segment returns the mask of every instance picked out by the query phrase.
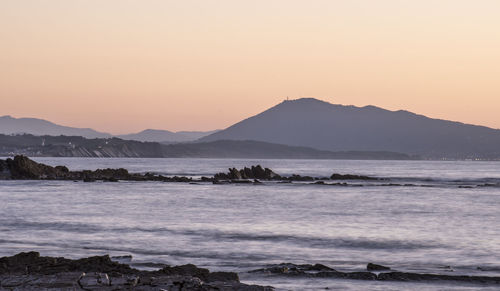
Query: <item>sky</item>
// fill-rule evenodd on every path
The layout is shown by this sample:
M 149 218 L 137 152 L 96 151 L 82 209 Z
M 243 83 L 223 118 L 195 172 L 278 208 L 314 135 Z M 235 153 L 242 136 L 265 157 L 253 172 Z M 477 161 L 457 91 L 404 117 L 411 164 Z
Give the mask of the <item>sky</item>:
M 133 132 L 149 128 L 175 130 L 208 130 L 225 128 L 243 119 L 261 112 L 287 98 L 313 97 L 333 103 L 360 106 L 373 105 L 392 110 L 403 109 L 433 117 L 500 128 L 500 0 L 411 0 L 348 0 L 344 1 L 326 0 L 214 0 L 210 1 L 128 0 L 0 0 L 0 115 L 43 118 L 63 125 L 92 128 L 117 134 Z

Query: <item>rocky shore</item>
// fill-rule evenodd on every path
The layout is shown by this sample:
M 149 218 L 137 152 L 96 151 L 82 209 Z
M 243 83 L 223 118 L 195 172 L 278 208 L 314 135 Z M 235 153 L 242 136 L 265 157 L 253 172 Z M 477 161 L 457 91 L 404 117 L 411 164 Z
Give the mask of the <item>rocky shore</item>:
M 43 257 L 37 252 L 27 252 L 8 257 L 0 257 L 0 290 L 177 290 L 197 290 L 201 291 L 230 290 L 253 291 L 263 291 L 274 290 L 270 287 L 243 284 L 239 280 L 238 274 L 230 272 L 212 272 L 203 268 L 199 268 L 194 265 L 170 266 L 154 271 L 143 271 L 132 268 L 128 265 L 112 261 L 109 256 L 98 256 L 73 260 L 60 257 Z
M 13 256 L 0 258 L 0 290 L 151 290 L 189 290 L 210 291 L 214 290 L 269 291 L 275 289 L 270 286 L 249 285 L 240 282 L 238 274 L 231 272 L 212 272 L 208 270 L 191 264 L 178 266 L 166 266 L 154 271 L 137 270 L 127 265 L 113 261 L 108 255 L 91 257 L 74 260 L 58 257 L 43 257 L 37 252 L 18 253 Z M 261 269 L 251 270 L 249 274 L 259 276 L 270 276 L 311 279 L 342 279 L 355 280 L 409 282 L 452 282 L 495 286 L 500 284 L 500 277 L 435 274 L 401 272 L 386 266 L 368 263 L 365 271 L 353 272 L 343 272 L 321 264 L 301 264 L 284 263 L 276 265 L 271 265 Z
M 364 280 L 393 281 L 418 282 L 440 281 L 461 282 L 476 284 L 489 284 L 500 285 L 500 277 L 484 276 L 452 275 L 403 272 L 393 270 L 389 267 L 370 263 L 367 264 L 367 271 L 357 272 L 342 272 L 321 264 L 309 265 L 311 264 L 303 264 L 299 265 L 290 263 L 281 263 L 283 264 L 274 265 L 264 268 L 251 271 L 253 273 L 257 273 L 276 276 L 282 276 L 298 278 L 324 278 L 341 279 Z
M 91 182 L 98 180 L 110 182 L 116 182 L 120 180 L 127 181 L 151 181 L 174 182 L 202 182 L 225 183 L 249 183 L 263 181 L 273 181 L 290 182 L 294 181 L 357 180 L 378 180 L 378 178 L 356 175 L 343 175 L 335 173 L 328 177 L 319 177 L 303 176 L 294 174 L 290 176 L 281 176 L 268 168 L 264 168 L 260 165 L 248 167 L 239 170 L 231 167 L 227 173 L 218 173 L 211 177 L 205 177 L 195 180 L 190 177 L 180 176 L 169 177 L 148 173 L 144 174 L 134 173 L 129 173 L 128 170 L 122 168 L 116 169 L 98 169 L 94 171 L 89 170 L 77 171 L 70 171 L 66 166 L 58 166 L 54 167 L 36 162 L 23 155 L 17 155 L 12 159 L 0 160 L 0 180 L 69 180 Z

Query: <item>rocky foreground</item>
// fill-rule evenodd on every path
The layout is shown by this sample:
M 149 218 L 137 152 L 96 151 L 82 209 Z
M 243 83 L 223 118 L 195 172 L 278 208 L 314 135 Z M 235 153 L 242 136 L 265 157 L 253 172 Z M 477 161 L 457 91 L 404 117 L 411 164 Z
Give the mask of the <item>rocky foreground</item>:
M 151 181 L 174 182 L 202 182 L 225 183 L 246 183 L 259 182 L 259 180 L 272 181 L 282 181 L 286 182 L 297 181 L 334 180 L 377 180 L 377 178 L 355 175 L 348 175 L 334 174 L 329 177 L 316 177 L 293 175 L 287 177 L 279 175 L 268 168 L 264 168 L 259 165 L 250 167 L 246 167 L 240 170 L 232 168 L 226 173 L 219 173 L 211 177 L 203 177 L 198 180 L 194 180 L 190 177 L 180 176 L 169 177 L 148 173 L 144 174 L 134 173 L 129 173 L 128 170 L 122 168 L 116 169 L 98 169 L 94 171 L 89 170 L 77 171 L 70 171 L 66 166 L 58 166 L 54 167 L 36 162 L 23 155 L 17 155 L 12 159 L 0 160 L 0 180 L 69 180 L 91 182 L 98 180 L 110 182 L 116 182 L 120 180 L 127 181 Z
M 283 276 L 297 278 L 323 278 L 340 279 L 363 280 L 392 281 L 419 282 L 434 282 L 438 281 L 449 282 L 458 282 L 476 284 L 500 285 L 500 277 L 484 276 L 452 275 L 403 272 L 393 270 L 389 267 L 370 263 L 367 264 L 366 271 L 356 272 L 342 272 L 321 264 L 309 265 L 311 264 L 303 264 L 299 265 L 290 263 L 281 263 L 283 264 L 274 265 L 261 269 L 251 271 L 251 273 L 257 273 L 278 276 Z
M 237 274 L 230 272 L 212 272 L 203 268 L 199 268 L 194 265 L 185 265 L 172 267 L 168 266 L 156 271 L 143 271 L 132 268 L 130 266 L 112 261 L 109 256 L 98 256 L 74 260 L 58 257 L 43 257 L 37 252 L 27 252 L 8 257 L 0 257 L 0 290 L 143 290 L 197 290 L 201 291 L 224 290 L 259 291 L 274 290 L 270 287 L 242 284 Z
M 269 286 L 248 285 L 240 282 L 238 274 L 231 272 L 211 272 L 206 269 L 197 267 L 191 264 L 171 267 L 167 266 L 155 271 L 143 271 L 132 268 L 128 265 L 112 261 L 109 256 L 97 256 L 75 260 L 58 257 L 43 257 L 37 252 L 27 252 L 8 257 L 0 257 L 0 290 L 177 290 L 186 290 L 213 291 L 217 290 L 264 291 L 275 290 Z M 325 279 L 339 279 L 377 281 L 434 282 L 456 282 L 461 283 L 500 286 L 500 277 L 433 274 L 402 272 L 380 265 L 369 263 L 365 271 L 353 272 L 342 272 L 321 264 L 301 264 L 283 263 L 248 272 L 255 275 L 310 279 L 318 278 Z

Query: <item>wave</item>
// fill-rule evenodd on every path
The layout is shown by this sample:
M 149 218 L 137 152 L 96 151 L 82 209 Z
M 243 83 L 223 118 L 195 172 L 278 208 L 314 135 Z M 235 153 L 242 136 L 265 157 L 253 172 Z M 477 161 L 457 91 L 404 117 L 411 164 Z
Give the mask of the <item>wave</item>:
M 268 233 L 256 233 L 230 232 L 211 229 L 177 229 L 162 227 L 154 227 L 150 228 L 140 227 L 108 227 L 100 225 L 77 223 L 56 222 L 58 223 L 32 222 L 16 220 L 12 222 L 2 222 L 2 231 L 8 231 L 13 228 L 25 230 L 49 230 L 74 233 L 105 233 L 109 236 L 112 232 L 118 235 L 125 233 L 152 233 L 170 235 L 183 236 L 193 240 L 205 240 L 221 242 L 239 242 L 244 241 L 291 244 L 298 245 L 302 247 L 320 248 L 372 249 L 385 250 L 411 250 L 445 247 L 442 245 L 430 242 L 398 240 L 385 240 L 366 238 L 319 237 Z

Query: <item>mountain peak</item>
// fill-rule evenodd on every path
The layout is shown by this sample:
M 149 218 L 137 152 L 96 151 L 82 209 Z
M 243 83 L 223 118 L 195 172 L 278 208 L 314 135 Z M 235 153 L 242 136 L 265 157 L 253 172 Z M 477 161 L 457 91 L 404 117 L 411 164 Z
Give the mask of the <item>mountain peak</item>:
M 421 155 L 436 158 L 446 157 L 455 158 L 468 158 L 477 155 L 491 154 L 500 156 L 500 130 L 484 127 L 443 120 L 433 119 L 407 111 L 392 111 L 371 105 L 362 107 L 334 104 L 313 98 L 302 98 L 291 100 L 286 100 L 267 110 L 233 125 L 224 130 L 218 132 L 201 139 L 200 141 L 229 140 L 251 140 L 295 146 L 302 146 L 331 151 L 387 151 Z

